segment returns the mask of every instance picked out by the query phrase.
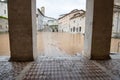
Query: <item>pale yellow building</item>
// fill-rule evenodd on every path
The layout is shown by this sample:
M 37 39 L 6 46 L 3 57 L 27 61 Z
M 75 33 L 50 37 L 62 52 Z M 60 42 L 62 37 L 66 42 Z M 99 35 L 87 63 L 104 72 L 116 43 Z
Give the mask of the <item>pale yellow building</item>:
M 58 20 L 58 23 L 59 27 L 58 28 L 59 32 L 70 32 L 70 20 L 75 14 L 79 13 L 83 13 L 84 11 L 85 10 L 81 10 L 75 9 L 70 12 L 61 16 Z
M 75 14 L 71 19 L 70 17 L 70 32 L 75 33 L 83 33 L 84 35 L 85 29 L 85 10 L 83 13 L 79 13 Z

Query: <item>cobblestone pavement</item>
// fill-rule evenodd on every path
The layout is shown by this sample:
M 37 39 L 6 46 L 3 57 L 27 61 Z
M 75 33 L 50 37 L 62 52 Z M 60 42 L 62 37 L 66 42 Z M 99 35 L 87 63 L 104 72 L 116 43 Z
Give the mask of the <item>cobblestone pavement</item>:
M 0 80 L 120 80 L 120 59 L 107 60 L 103 61 L 88 60 L 88 59 L 80 55 L 76 56 L 68 57 L 55 57 L 57 58 L 52 57 L 48 57 L 42 56 L 44 57 L 39 57 L 37 61 L 31 62 L 14 62 L 0 61 Z

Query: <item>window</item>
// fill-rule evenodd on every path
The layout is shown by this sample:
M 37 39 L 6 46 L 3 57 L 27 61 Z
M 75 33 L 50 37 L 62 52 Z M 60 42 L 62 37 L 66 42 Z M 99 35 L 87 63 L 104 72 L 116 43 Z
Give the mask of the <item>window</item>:
M 71 31 L 72 33 L 72 29 L 71 27 Z
M 75 19 L 74 22 L 75 24 Z
M 6 14 L 6 10 L 4 10 L 4 14 Z
M 2 25 L 0 25 L 0 29 L 2 29 Z
M 75 27 L 73 27 L 73 32 L 75 32 Z
M 81 27 L 79 27 L 79 32 L 81 32 Z

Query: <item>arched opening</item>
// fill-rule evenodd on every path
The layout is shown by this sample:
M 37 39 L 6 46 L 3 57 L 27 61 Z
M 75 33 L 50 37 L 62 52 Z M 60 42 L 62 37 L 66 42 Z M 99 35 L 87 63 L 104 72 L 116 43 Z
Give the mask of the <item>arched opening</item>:
M 81 27 L 79 27 L 79 32 L 81 32 Z
M 71 27 L 71 33 L 73 31 Z
M 76 28 L 76 32 L 78 32 L 78 28 Z
M 74 26 L 73 28 L 73 32 L 75 32 L 76 31 Z

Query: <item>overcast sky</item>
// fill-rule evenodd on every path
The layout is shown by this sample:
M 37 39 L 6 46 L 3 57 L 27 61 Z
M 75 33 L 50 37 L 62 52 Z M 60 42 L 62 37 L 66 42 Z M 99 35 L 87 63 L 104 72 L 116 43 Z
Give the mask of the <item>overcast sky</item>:
M 86 5 L 85 7 L 86 3 L 86 0 L 37 0 L 37 8 L 39 8 L 43 6 L 45 7 L 45 15 L 51 17 L 58 18 L 59 16 L 59 15 L 67 13 L 74 9 L 84 9 L 85 11 Z

